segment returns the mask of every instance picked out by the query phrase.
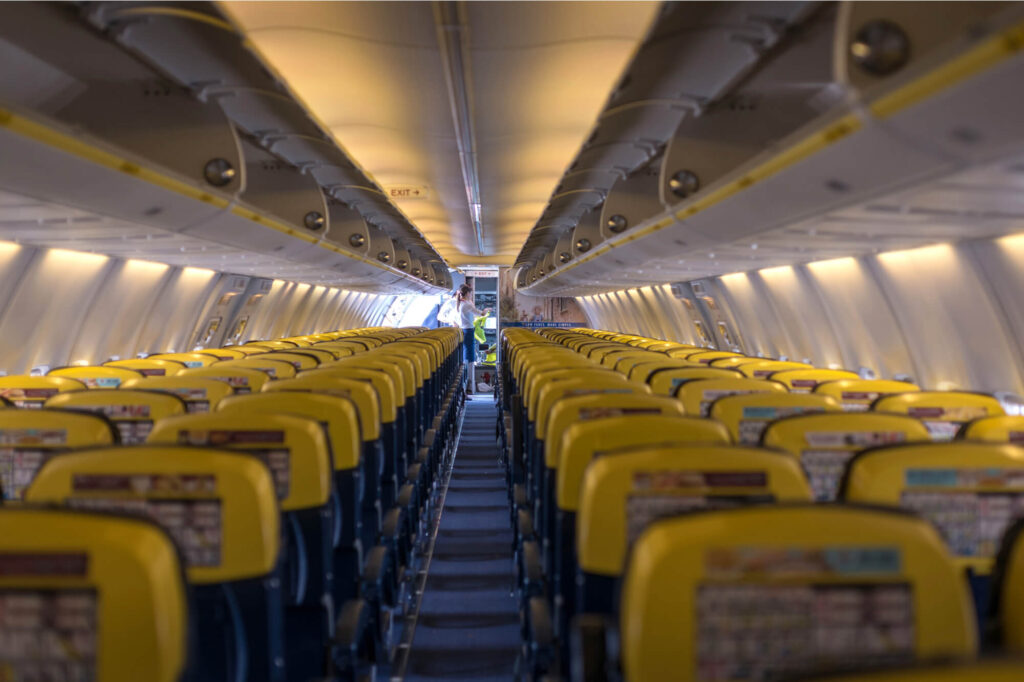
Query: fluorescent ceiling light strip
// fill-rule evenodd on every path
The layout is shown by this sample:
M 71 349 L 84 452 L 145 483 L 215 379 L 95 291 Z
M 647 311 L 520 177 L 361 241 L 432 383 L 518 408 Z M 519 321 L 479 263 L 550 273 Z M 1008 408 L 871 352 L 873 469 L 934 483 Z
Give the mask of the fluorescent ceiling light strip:
M 452 116 L 463 179 L 477 246 L 477 255 L 484 255 L 480 206 L 481 206 L 475 135 L 473 126 L 471 94 L 471 80 L 468 59 L 468 31 L 463 2 L 434 2 L 434 13 L 439 46 L 444 67 Z

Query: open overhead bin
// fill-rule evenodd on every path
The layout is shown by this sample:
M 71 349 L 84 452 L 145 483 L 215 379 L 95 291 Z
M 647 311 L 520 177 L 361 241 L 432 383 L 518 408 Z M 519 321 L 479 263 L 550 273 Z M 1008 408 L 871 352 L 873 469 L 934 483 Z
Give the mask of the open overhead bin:
M 72 5 L 30 3 L 0 8 L 0 56 L 20 77 L 0 82 L 0 239 L 122 256 L 385 293 L 430 292 L 438 288 L 396 265 L 392 244 L 401 241 L 406 264 L 412 257 L 441 260 L 431 246 L 246 47 L 233 29 L 210 4 L 106 3 Z
M 915 3 L 683 3 L 668 4 L 634 59 L 519 256 L 518 264 L 532 271 L 525 288 L 536 294 L 578 295 L 797 262 L 1019 231 L 1024 214 L 1016 181 L 1024 155 L 1024 91 L 1018 86 L 1024 76 L 1024 10 L 1019 4 L 944 2 L 942 12 L 924 12 Z M 573 235 L 571 259 L 560 258 L 567 231 Z

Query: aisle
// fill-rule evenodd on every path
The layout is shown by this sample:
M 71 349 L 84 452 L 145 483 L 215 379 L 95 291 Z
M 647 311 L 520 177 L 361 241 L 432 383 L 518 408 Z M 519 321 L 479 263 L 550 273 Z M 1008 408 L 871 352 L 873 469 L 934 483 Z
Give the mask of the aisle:
M 456 454 L 413 639 L 405 679 L 409 682 L 432 680 L 488 681 L 511 680 L 520 645 L 519 620 L 516 599 L 510 594 L 514 582 L 508 500 L 495 442 L 495 407 L 491 396 L 481 396 L 467 401 L 460 443 Z

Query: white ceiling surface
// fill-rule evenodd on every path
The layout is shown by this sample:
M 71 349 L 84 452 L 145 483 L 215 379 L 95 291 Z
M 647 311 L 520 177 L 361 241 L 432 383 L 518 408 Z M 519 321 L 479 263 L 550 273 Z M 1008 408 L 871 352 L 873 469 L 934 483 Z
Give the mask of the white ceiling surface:
M 478 249 L 459 158 L 444 65 L 439 47 L 433 2 L 232 2 L 221 5 L 248 35 L 249 39 L 356 161 L 382 186 L 420 185 L 430 187 L 429 199 L 397 200 L 401 208 L 442 255 L 454 265 L 512 263 L 562 175 L 591 128 L 608 95 L 653 18 L 658 2 L 470 2 L 463 8 L 469 31 L 468 76 L 482 207 L 482 249 Z

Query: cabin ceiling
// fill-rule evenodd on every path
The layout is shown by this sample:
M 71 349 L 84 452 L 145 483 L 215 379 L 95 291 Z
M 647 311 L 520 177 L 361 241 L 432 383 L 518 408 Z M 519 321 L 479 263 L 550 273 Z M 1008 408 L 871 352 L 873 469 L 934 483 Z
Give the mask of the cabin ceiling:
M 277 73 L 364 170 L 386 189 L 399 186 L 427 189 L 419 198 L 393 197 L 405 214 L 452 265 L 512 264 L 521 247 L 653 19 L 659 2 L 525 2 L 436 3 L 416 2 L 233 2 L 220 4 Z

